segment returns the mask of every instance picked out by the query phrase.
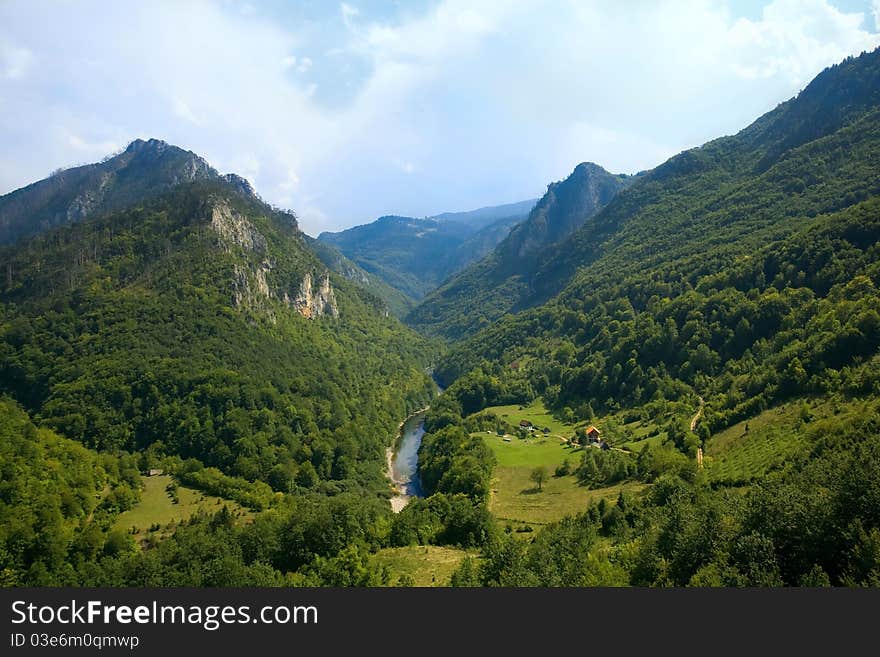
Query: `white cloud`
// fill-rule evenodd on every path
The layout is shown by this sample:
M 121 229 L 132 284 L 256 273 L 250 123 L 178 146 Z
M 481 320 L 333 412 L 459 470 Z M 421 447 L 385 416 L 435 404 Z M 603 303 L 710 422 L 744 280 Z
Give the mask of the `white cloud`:
M 877 35 L 862 30 L 864 19 L 862 14 L 844 14 L 823 0 L 776 0 L 763 9 L 761 21 L 754 21 L 744 18 L 735 22 L 728 32 L 726 48 L 738 54 L 736 58 L 727 61 L 736 74 L 749 79 L 759 78 L 786 77 L 794 84 L 802 86 L 816 71 L 853 53 L 873 49 L 878 43 Z
M 198 120 L 187 103 L 182 98 L 174 98 L 172 102 L 172 107 L 175 115 L 193 124 L 197 125 L 201 124 Z
M 67 139 L 67 143 L 73 150 L 81 153 L 85 156 L 96 157 L 102 157 L 120 150 L 124 146 L 120 142 L 108 141 L 90 142 L 75 134 L 70 134 Z
M 283 181 L 279 183 L 278 187 L 281 192 L 287 196 L 296 189 L 300 182 L 299 177 L 295 170 L 291 168 L 287 171 L 287 176 Z
M 344 25 L 350 29 L 354 29 L 354 20 L 360 13 L 358 9 L 344 2 L 340 6 L 340 11 Z
M 34 60 L 34 56 L 32 52 L 26 48 L 18 47 L 7 41 L 0 34 L 0 77 L 9 80 L 17 80 L 22 78 L 26 75 Z
M 295 209 L 309 233 L 359 222 L 387 213 L 421 215 L 517 200 L 541 193 L 547 183 L 565 176 L 579 161 L 592 160 L 612 170 L 630 172 L 656 165 L 671 154 L 741 127 L 796 92 L 824 67 L 880 43 L 866 14 L 842 12 L 824 0 L 774 0 L 753 18 L 739 18 L 726 6 L 695 0 L 613 3 L 507 0 L 444 0 L 421 12 L 377 19 L 366 9 L 342 3 L 325 26 L 303 21 L 271 20 L 269 6 L 242 18 L 246 5 L 200 0 L 108 4 L 84 1 L 80 3 L 0 3 L 0 25 L 16 38 L 0 40 L 0 193 L 42 177 L 53 167 L 103 155 L 82 145 L 120 145 L 135 137 L 159 137 L 200 153 L 219 169 L 243 174 L 268 201 Z M 325 94 L 350 88 L 331 108 Z M 337 31 L 322 41 L 320 29 Z

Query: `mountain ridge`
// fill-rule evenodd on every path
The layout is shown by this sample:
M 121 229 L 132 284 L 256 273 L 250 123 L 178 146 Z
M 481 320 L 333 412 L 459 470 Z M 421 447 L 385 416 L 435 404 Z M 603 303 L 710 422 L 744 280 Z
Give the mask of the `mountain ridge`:
M 236 174 L 220 175 L 202 156 L 155 138 L 146 139 L 134 139 L 124 150 L 97 163 L 82 165 L 56 171 L 50 176 L 0 196 L 0 244 L 8 244 L 60 225 L 76 222 L 93 215 L 127 206 L 183 183 L 201 180 L 224 180 L 246 194 L 256 195 L 250 183 Z
M 356 226 L 335 233 L 325 232 L 318 236 L 319 241 L 333 245 L 347 257 L 369 273 L 379 277 L 407 297 L 409 305 L 421 298 L 453 274 L 488 252 L 505 237 L 511 228 L 524 219 L 534 202 L 528 200 L 516 203 L 481 208 L 472 211 L 440 214 L 432 217 L 417 218 L 394 215 L 384 215 L 369 223 Z
M 563 180 L 549 184 L 546 192 L 531 211 L 527 219 L 519 224 L 483 259 L 474 263 L 431 292 L 406 318 L 406 322 L 423 332 L 453 340 L 471 334 L 494 321 L 504 314 L 532 305 L 543 299 L 534 295 L 533 278 L 543 258 L 554 252 L 558 244 L 612 200 L 617 194 L 637 181 L 641 175 L 612 174 L 594 163 L 582 162 Z

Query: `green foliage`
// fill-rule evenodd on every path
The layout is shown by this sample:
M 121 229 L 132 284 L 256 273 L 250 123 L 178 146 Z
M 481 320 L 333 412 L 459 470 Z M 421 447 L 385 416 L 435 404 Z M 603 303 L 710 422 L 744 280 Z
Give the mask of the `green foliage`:
M 341 317 L 307 320 L 282 300 L 297 295 L 304 274 L 321 271 L 319 262 L 304 246 L 293 219 L 219 183 L 188 184 L 137 206 L 59 229 L 0 252 L 0 261 L 9 261 L 14 273 L 0 296 L 0 387 L 62 434 L 96 448 L 137 450 L 196 459 L 226 475 L 252 482 L 263 481 L 286 493 L 296 485 L 333 492 L 358 488 L 382 491 L 381 457 L 399 419 L 432 397 L 432 384 L 424 372 L 434 348 L 385 315 L 377 298 L 346 281 L 331 277 Z M 187 472 L 190 483 L 231 496 L 256 509 L 267 505 L 268 490 L 239 496 L 213 471 Z M 208 222 L 218 206 L 253 230 L 253 250 L 221 237 Z M 270 295 L 258 293 L 260 270 Z
M 626 572 L 612 562 L 597 549 L 598 534 L 595 526 L 587 516 L 566 518 L 545 528 L 528 544 L 512 536 L 500 535 L 484 550 L 483 561 L 475 568 L 473 563 L 464 562 L 453 577 L 453 585 L 471 586 L 477 583 L 484 586 L 622 586 L 628 584 Z
M 425 499 L 414 499 L 393 519 L 390 538 L 391 545 L 401 547 L 409 545 L 452 545 L 466 548 L 483 546 L 494 533 L 495 520 L 488 511 L 484 502 L 459 493 L 449 495 L 442 493 L 437 493 Z
M 537 487 L 540 492 L 549 475 L 547 468 L 544 466 L 538 466 L 531 471 L 530 475 L 530 479 Z
M 430 495 L 436 492 L 452 495 L 460 493 L 477 500 L 485 500 L 489 495 L 491 473 L 495 463 L 495 458 L 492 451 L 480 437 L 473 437 L 460 425 L 451 425 L 433 432 L 425 434 L 420 447 L 418 468 L 423 489 Z
M 137 501 L 140 478 L 134 456 L 97 454 L 48 430 L 35 427 L 24 411 L 8 398 L 0 398 L 0 586 L 71 584 L 77 583 L 76 570 L 80 565 L 103 554 L 114 555 L 131 551 L 131 543 L 124 533 L 114 532 L 111 527 L 116 514 L 129 508 Z
M 539 278 L 547 283 L 558 280 L 560 293 L 550 303 L 501 320 L 453 348 L 438 366 L 438 376 L 446 383 L 465 377 L 478 363 L 481 370 L 504 371 L 519 363 L 516 373 L 551 407 L 607 413 L 661 399 L 679 399 L 696 391 L 708 400 L 702 425 L 714 432 L 792 396 L 842 390 L 847 394 L 869 394 L 880 390 L 875 358 L 880 342 L 880 270 L 877 266 L 880 230 L 880 184 L 875 173 L 880 166 L 880 113 L 864 98 L 876 93 L 863 79 L 876 80 L 880 55 L 877 51 L 839 69 L 833 75 L 858 75 L 857 89 L 833 122 L 817 113 L 815 132 L 785 123 L 814 94 L 806 92 L 734 137 L 721 139 L 672 159 L 621 193 L 547 260 Z M 700 444 L 695 437 L 679 436 L 678 448 L 692 453 Z M 799 176 L 811 182 L 794 192 L 790 181 Z M 810 141 L 792 140 L 794 134 L 813 135 Z

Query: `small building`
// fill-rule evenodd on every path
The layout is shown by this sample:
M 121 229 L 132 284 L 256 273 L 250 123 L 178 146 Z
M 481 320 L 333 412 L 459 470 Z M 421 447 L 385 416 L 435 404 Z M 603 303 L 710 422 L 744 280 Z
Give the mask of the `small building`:
M 161 469 L 149 469 L 147 473 L 147 476 L 159 476 L 164 474 L 164 471 Z
M 593 443 L 597 443 L 601 441 L 601 432 L 598 428 L 592 425 L 586 429 L 586 435 L 589 442 Z

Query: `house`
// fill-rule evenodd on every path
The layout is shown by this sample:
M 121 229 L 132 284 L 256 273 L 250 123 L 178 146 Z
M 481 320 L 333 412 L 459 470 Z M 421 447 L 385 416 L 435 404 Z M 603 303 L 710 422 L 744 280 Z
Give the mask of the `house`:
M 600 442 L 601 438 L 601 431 L 595 426 L 592 425 L 586 429 L 586 435 L 589 442 L 594 443 Z
M 529 431 L 533 431 L 535 427 L 534 426 L 530 421 L 526 420 L 521 420 L 519 424 L 519 428 L 527 430 Z
M 159 476 L 164 474 L 162 473 L 164 473 L 162 469 L 151 469 L 147 471 L 147 476 Z

